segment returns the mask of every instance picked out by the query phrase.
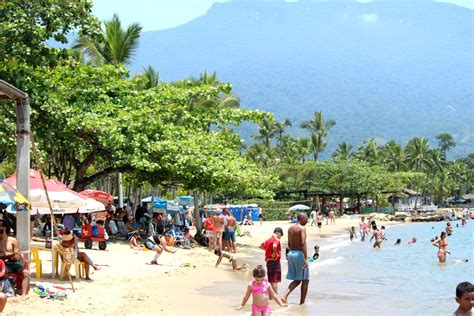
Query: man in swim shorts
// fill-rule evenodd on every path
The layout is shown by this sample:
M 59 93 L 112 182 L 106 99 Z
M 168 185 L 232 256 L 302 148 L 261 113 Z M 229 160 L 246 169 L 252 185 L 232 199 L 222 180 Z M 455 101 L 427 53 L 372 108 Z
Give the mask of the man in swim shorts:
M 282 298 L 282 302 L 286 303 L 289 295 L 293 290 L 301 284 L 301 288 L 300 305 L 304 304 L 308 289 L 309 283 L 309 276 L 308 261 L 305 226 L 309 220 L 305 213 L 299 213 L 297 217 L 298 223 L 290 227 L 288 231 L 288 251 L 287 255 L 288 265 L 288 272 L 286 278 L 292 281 Z

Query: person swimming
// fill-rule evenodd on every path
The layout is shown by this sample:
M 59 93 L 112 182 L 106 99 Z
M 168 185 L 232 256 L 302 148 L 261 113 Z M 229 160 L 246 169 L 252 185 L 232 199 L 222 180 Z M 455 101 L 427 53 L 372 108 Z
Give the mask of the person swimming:
M 314 253 L 312 257 L 311 257 L 309 261 L 312 262 L 316 261 L 318 260 L 320 256 L 319 251 L 319 247 L 320 246 L 316 245 L 314 247 Z
M 394 245 L 395 246 L 396 245 L 400 245 L 401 243 L 401 239 L 397 239 Z
M 418 238 L 414 237 L 409 241 L 408 240 L 408 244 L 412 244 L 416 243 L 417 239 Z
M 453 259 L 452 262 L 455 263 L 466 263 L 470 261 L 467 259 Z

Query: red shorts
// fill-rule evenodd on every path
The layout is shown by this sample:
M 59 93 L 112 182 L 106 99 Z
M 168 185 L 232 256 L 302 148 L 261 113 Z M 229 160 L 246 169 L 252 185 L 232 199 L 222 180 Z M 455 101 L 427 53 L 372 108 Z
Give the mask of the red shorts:
M 281 265 L 279 261 L 267 261 L 267 270 L 268 282 L 272 283 L 276 283 L 281 282 Z

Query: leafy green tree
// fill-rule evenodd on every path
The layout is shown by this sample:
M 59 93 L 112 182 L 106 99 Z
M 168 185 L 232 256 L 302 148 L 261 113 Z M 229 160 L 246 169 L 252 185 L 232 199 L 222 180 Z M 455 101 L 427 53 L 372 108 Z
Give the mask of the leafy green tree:
M 100 29 L 100 23 L 91 13 L 92 1 L 46 1 L 5 0 L 0 2 L 0 59 L 4 64 L 13 63 L 8 66 L 24 62 L 30 65 L 55 65 L 62 59 L 66 59 L 68 55 L 67 49 L 53 48 L 47 45 L 45 41 L 52 40 L 64 44 L 68 43 L 67 34 L 73 31 L 83 36 L 87 35 L 92 37 L 97 36 Z
M 309 120 L 301 122 L 301 128 L 306 129 L 310 132 L 311 140 L 313 146 L 313 150 L 314 160 L 317 161 L 320 152 L 323 151 L 326 146 L 326 142 L 325 139 L 327 135 L 329 130 L 336 124 L 336 121 L 332 119 L 330 120 L 325 120 L 321 111 L 314 113 L 314 117 Z
M 138 47 L 138 42 L 142 29 L 142 27 L 137 23 L 131 24 L 126 30 L 122 28 L 121 22 L 118 15 L 114 14 L 113 18 L 109 21 L 104 22 L 105 31 L 96 39 L 85 36 L 80 37 L 74 44 L 73 49 L 83 53 L 90 62 L 96 66 L 100 66 L 107 64 L 117 65 L 130 63 Z
M 436 138 L 438 141 L 438 145 L 441 152 L 443 153 L 444 157 L 446 157 L 446 153 L 456 146 L 456 144 L 453 137 L 450 133 L 444 132 L 437 135 Z

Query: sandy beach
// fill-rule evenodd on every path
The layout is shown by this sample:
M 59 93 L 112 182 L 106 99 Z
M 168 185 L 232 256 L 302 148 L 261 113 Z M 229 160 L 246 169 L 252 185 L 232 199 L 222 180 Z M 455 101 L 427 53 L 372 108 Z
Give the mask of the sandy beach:
M 102 269 L 91 274 L 92 281 L 78 280 L 74 281 L 75 293 L 71 289 L 69 282 L 51 279 L 51 253 L 39 252 L 43 263 L 43 272 L 46 276 L 39 282 L 52 283 L 66 287 L 68 295 L 64 301 L 43 299 L 32 291 L 25 297 L 18 296 L 8 300 L 4 315 L 30 315 L 47 314 L 51 315 L 68 314 L 131 315 L 139 314 L 144 315 L 245 315 L 250 312 L 249 302 L 244 310 L 238 312 L 233 309 L 239 305 L 245 290 L 245 283 L 251 279 L 251 272 L 239 271 L 233 272 L 230 264 L 224 260 L 218 268 L 214 267 L 217 257 L 210 251 L 199 246 L 190 250 L 178 248 L 176 254 L 164 253 L 160 258 L 158 267 L 149 264 L 154 255 L 152 252 L 131 250 L 127 244 L 110 243 L 105 251 L 98 251 L 96 243 L 93 250 L 84 250 L 82 242 L 79 247 L 88 254 L 96 264 L 102 265 Z M 247 262 L 253 267 L 257 264 L 264 264 L 264 254 L 257 247 L 272 234 L 274 228 L 278 226 L 283 228 L 285 235 L 282 239 L 282 248 L 287 245 L 286 231 L 291 224 L 287 222 L 265 222 L 260 226 L 259 222 L 252 226 L 242 226 L 243 231 L 248 230 L 253 237 L 238 237 L 237 257 L 239 262 Z M 316 227 L 307 225 L 309 254 L 316 240 L 347 231 L 350 226 L 358 226 L 359 218 L 336 219 L 336 225 L 323 225 L 321 238 Z M 280 293 L 287 287 L 288 281 L 284 279 L 285 268 L 283 274 Z M 289 308 L 294 308 L 298 294 L 293 296 Z M 272 302 L 272 310 L 278 315 L 279 308 Z M 392 225 L 396 222 L 379 222 L 378 225 Z M 37 281 L 32 277 L 32 289 Z

